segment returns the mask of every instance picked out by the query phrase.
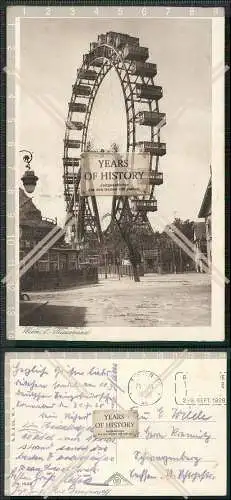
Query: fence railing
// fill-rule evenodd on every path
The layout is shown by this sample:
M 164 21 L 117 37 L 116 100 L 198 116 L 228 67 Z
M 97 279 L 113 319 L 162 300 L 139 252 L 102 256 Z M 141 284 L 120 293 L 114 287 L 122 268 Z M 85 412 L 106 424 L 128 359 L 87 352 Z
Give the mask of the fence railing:
M 98 282 L 98 275 L 97 268 L 93 267 L 81 269 L 68 271 L 49 271 L 47 272 L 43 271 L 31 270 L 22 276 L 20 283 L 20 287 L 21 291 L 26 291 L 47 290 L 66 288 L 87 284 L 94 284 Z

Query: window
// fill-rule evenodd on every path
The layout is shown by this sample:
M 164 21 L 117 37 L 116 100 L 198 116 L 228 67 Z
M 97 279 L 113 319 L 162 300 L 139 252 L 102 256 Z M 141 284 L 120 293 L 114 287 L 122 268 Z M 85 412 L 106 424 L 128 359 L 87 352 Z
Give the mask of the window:
M 58 269 L 58 262 L 53 262 L 55 261 L 51 262 L 50 263 L 50 270 L 53 271 L 57 271 Z
M 76 259 L 76 253 L 69 253 L 69 261 L 74 261 L 75 263 Z
M 49 262 L 47 261 L 39 261 L 38 264 L 38 270 L 41 272 L 48 272 L 49 270 Z
M 50 255 L 50 261 L 54 262 L 58 262 L 58 254 L 54 252 L 51 252 Z
M 207 229 L 207 237 L 210 238 L 212 237 L 212 226 L 211 219 L 209 216 L 206 221 Z
M 67 267 L 67 256 L 65 254 L 61 253 L 59 255 L 59 269 L 61 270 L 65 270 Z
M 65 270 L 66 268 L 66 262 L 62 261 L 61 263 L 60 261 L 60 270 Z
M 69 270 L 73 269 L 73 270 L 77 268 L 77 256 L 76 252 L 72 252 L 74 253 L 69 253 L 68 256 L 68 268 Z

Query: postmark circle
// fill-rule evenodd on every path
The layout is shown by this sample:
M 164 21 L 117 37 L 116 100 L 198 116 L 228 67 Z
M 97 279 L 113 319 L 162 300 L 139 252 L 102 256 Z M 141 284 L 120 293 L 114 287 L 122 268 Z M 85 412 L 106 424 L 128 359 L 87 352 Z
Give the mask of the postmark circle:
M 130 399 L 136 404 L 143 406 L 146 405 L 152 405 L 158 402 L 162 396 L 163 386 L 162 382 L 159 376 L 154 373 L 153 371 L 144 370 L 134 373 L 130 379 L 128 385 L 128 391 Z

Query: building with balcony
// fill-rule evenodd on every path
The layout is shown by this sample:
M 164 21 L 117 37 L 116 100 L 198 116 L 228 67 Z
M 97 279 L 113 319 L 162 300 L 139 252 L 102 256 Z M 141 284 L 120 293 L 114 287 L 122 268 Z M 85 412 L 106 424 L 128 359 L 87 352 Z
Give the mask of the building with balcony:
M 60 230 L 60 238 L 37 260 L 33 266 L 33 268 L 40 272 L 59 271 L 67 271 L 76 270 L 78 267 L 78 251 L 73 248 L 73 245 L 70 245 L 65 242 L 64 234 L 61 233 L 61 228 L 58 228 L 57 223 L 57 219 L 42 217 L 41 211 L 35 206 L 31 198 L 20 187 L 19 196 L 19 225 L 20 261 L 39 243 L 47 236 L 49 232 L 53 230 L 57 227 L 57 235 Z M 45 247 L 45 243 L 41 247 L 41 248 Z
M 57 224 L 57 220 L 43 217 L 40 210 L 34 204 L 31 198 L 20 187 L 19 194 L 19 239 L 20 261 L 39 244 L 44 251 L 28 270 L 22 277 L 20 283 L 22 290 L 43 289 L 73 286 L 86 281 L 97 282 L 97 270 L 92 268 L 87 270 L 80 266 L 79 259 L 79 250 L 75 249 L 73 245 L 66 243 L 64 234 Z M 51 232 L 56 236 L 53 244 L 46 245 L 50 239 L 47 235 Z M 40 243 L 47 237 L 43 244 Z
M 208 267 L 211 268 L 212 258 L 212 181 L 211 177 L 210 177 L 204 196 L 200 209 L 198 216 L 199 219 L 203 218 L 205 223 L 205 228 L 206 248 L 206 252 L 208 263 Z

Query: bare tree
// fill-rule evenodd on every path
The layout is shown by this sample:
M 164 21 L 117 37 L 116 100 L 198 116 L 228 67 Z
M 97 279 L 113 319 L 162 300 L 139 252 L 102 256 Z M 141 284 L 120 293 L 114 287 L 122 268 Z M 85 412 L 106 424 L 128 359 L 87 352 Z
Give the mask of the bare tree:
M 89 140 L 88 140 L 86 144 L 86 150 L 87 152 L 92 151 L 94 150 L 94 146 L 93 141 Z
M 116 153 L 119 152 L 119 145 L 115 142 L 114 141 L 111 145 L 110 150 L 111 148 L 111 151 Z

